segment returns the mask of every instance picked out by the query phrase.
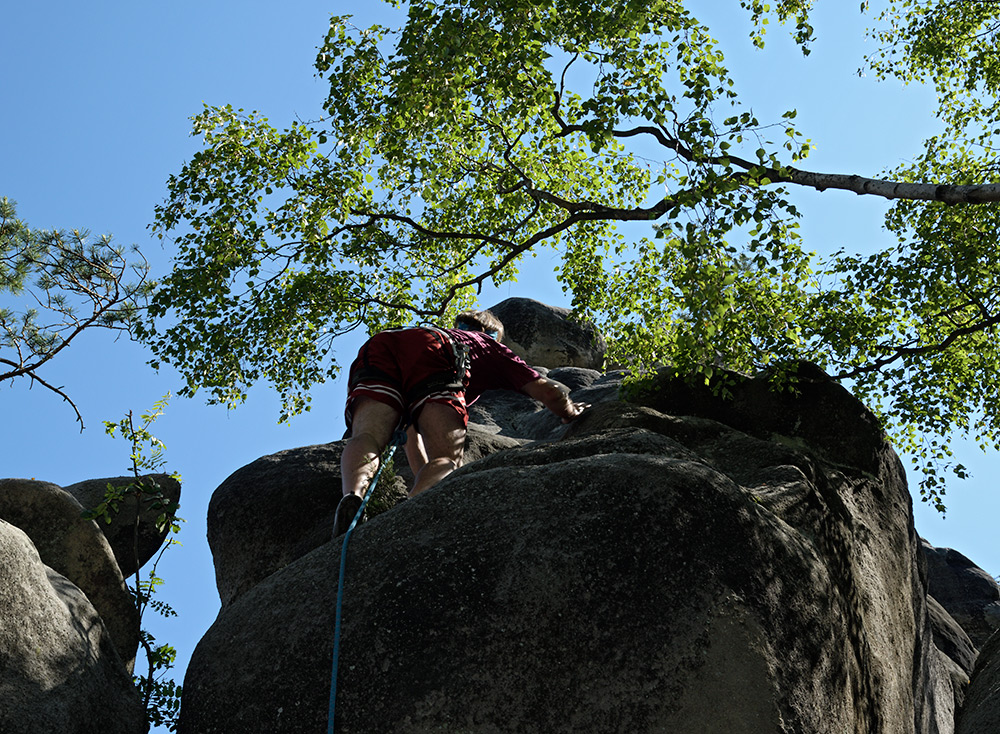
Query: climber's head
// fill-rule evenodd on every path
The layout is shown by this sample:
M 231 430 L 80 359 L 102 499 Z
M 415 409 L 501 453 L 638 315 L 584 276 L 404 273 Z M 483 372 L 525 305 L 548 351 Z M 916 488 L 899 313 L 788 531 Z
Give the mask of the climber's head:
M 498 319 L 488 310 L 482 311 L 465 311 L 457 316 L 455 322 L 455 327 L 459 329 L 470 331 L 477 331 L 485 333 L 493 338 L 497 341 L 502 341 L 504 334 L 504 328 L 502 322 Z

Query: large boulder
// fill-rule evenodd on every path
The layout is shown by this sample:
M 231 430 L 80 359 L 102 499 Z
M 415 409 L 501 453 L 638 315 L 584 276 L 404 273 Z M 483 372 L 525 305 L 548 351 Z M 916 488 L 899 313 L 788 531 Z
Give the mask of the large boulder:
M 146 730 L 142 705 L 104 624 L 88 597 L 67 578 L 44 565 L 30 537 L 18 528 L 0 519 L 0 641 L 0 730 L 5 734 L 37 734 L 55 732 L 62 734 L 138 734 Z
M 106 522 L 102 521 L 98 523 L 108 540 L 124 576 L 131 576 L 154 556 L 162 546 L 169 532 L 169 525 L 159 523 L 158 519 L 163 513 L 162 503 L 179 504 L 181 492 L 180 482 L 172 476 L 160 473 L 144 475 L 137 480 L 149 488 L 150 494 L 141 498 L 133 493 L 120 504 L 117 512 Z M 109 485 L 116 488 L 124 488 L 137 481 L 135 477 L 128 476 L 86 480 L 63 488 L 69 493 L 87 510 L 92 510 L 103 502 Z
M 873 416 L 842 388 L 812 372 L 794 396 L 775 392 L 763 381 L 733 377 L 734 399 L 727 407 L 710 393 L 669 381 L 656 385 L 641 406 L 611 402 L 609 389 L 563 440 L 509 448 L 469 464 L 427 492 L 358 527 L 348 548 L 337 703 L 338 732 L 576 732 L 580 731 L 875 732 L 951 733 L 955 706 L 954 663 L 934 646 L 905 477 Z M 322 544 L 248 585 L 226 605 L 196 650 L 188 668 L 179 731 L 183 734 L 320 731 L 326 723 L 338 572 L 343 544 Z M 272 507 L 255 507 L 259 521 Z
M 57 485 L 42 481 L 23 479 L 0 479 L 0 517 L 25 532 L 32 541 L 44 563 L 67 578 L 82 591 L 99 614 L 118 653 L 128 670 L 132 670 L 139 641 L 139 624 L 137 611 L 109 543 L 95 521 L 83 518 L 84 508 L 74 497 Z
M 938 601 L 964 630 L 977 648 L 981 648 L 1000 626 L 1000 587 L 992 576 L 955 549 L 937 548 L 923 540 L 921 548 L 927 567 L 928 593 Z
M 529 364 L 551 368 L 569 366 L 603 370 L 606 341 L 593 324 L 575 321 L 570 318 L 570 309 L 549 306 L 534 300 L 525 298 L 509 298 L 489 309 L 504 325 L 505 330 L 504 343 Z

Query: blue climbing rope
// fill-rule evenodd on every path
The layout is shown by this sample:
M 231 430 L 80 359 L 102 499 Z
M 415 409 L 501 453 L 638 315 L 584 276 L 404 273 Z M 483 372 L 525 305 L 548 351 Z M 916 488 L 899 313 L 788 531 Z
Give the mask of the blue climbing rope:
M 393 437 L 380 460 L 380 465 L 369 485 L 360 507 L 344 535 L 341 553 L 339 578 L 336 602 L 334 638 L 331 681 L 328 714 L 328 734 L 334 734 L 335 711 L 339 656 L 343 598 L 348 542 L 353 531 L 362 516 L 379 478 L 388 457 L 398 446 L 402 446 L 406 440 L 405 430 L 399 429 L 394 433 Z

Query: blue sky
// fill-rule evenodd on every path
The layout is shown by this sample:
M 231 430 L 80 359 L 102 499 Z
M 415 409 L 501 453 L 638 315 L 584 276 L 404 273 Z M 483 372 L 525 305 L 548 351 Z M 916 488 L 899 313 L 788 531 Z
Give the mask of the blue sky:
M 355 13 L 359 25 L 366 25 L 382 8 L 372 0 L 314 2 L 310 0 L 143 3 L 109 1 L 85 4 L 62 1 L 17 4 L 5 9 L 0 31 L 0 63 L 4 69 L 0 193 L 17 201 L 20 217 L 36 228 L 89 228 L 94 234 L 112 233 L 120 244 L 138 244 L 159 273 L 168 266 L 171 253 L 148 235 L 153 208 L 165 196 L 165 181 L 198 149 L 188 121 L 206 103 L 260 110 L 276 124 L 315 117 L 325 91 L 311 64 L 331 14 Z M 863 55 L 874 50 L 862 34 L 871 17 L 858 15 L 857 4 L 820 3 L 813 21 L 818 35 L 812 56 L 802 59 L 776 30 L 766 53 L 753 52 L 742 28 L 725 17 L 702 16 L 726 42 L 727 60 L 747 102 L 763 121 L 796 107 L 799 127 L 818 147 L 804 167 L 822 171 L 874 175 L 918 152 L 921 139 L 935 130 L 929 92 L 857 76 Z M 163 596 L 180 613 L 177 619 L 151 624 L 154 634 L 179 648 L 181 669 L 219 609 L 212 564 L 205 536 L 205 515 L 211 493 L 230 473 L 260 456 L 288 448 L 336 440 L 342 435 L 343 384 L 332 383 L 315 390 L 312 413 L 279 427 L 277 399 L 265 389 L 254 390 L 247 404 L 234 412 L 175 397 L 153 431 L 166 442 L 168 467 L 183 474 L 183 547 L 171 549 L 162 564 Z M 153 372 L 141 347 L 105 334 L 89 333 L 44 371 L 48 381 L 64 387 L 80 408 L 88 427 L 81 433 L 70 408 L 50 392 L 22 381 L 0 386 L 0 476 L 31 477 L 62 484 L 127 472 L 128 447 L 105 436 L 100 422 L 143 411 L 181 383 L 169 369 Z M 1000 555 L 991 526 L 998 507 L 992 476 L 999 462 L 970 446 L 960 456 L 975 478 L 949 487 L 947 519 L 917 504 L 917 530 L 934 545 L 957 548 L 992 574 L 1000 573 Z M 851 194 L 799 192 L 795 200 L 805 215 L 801 226 L 809 248 L 827 252 L 842 246 L 864 251 L 888 242 L 880 224 L 885 202 Z M 548 274 L 556 261 L 544 254 L 527 281 L 482 295 L 483 307 L 515 294 L 565 306 L 566 298 Z M 339 361 L 349 361 L 358 339 L 345 340 Z M 723 4 L 705 3 L 714 12 Z

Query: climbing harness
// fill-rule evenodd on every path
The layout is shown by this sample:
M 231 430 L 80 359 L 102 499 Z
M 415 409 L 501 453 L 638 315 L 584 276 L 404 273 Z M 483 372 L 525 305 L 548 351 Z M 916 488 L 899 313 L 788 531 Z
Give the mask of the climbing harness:
M 449 346 L 452 354 L 454 366 L 456 382 L 463 383 L 467 382 L 469 373 L 471 366 L 471 357 L 469 347 L 464 343 L 455 339 L 442 329 L 432 326 L 423 326 L 424 329 L 435 333 L 442 343 Z
M 345 533 L 341 552 L 340 569 L 336 602 L 334 638 L 331 681 L 328 714 L 328 734 L 334 734 L 335 708 L 338 671 L 341 626 L 344 586 L 348 543 L 352 533 L 362 516 L 388 458 L 395 449 L 406 443 L 406 435 L 405 428 L 398 428 L 394 434 L 392 439 L 380 459 L 379 467 L 371 481 L 363 499 L 362 503 L 350 525 Z

